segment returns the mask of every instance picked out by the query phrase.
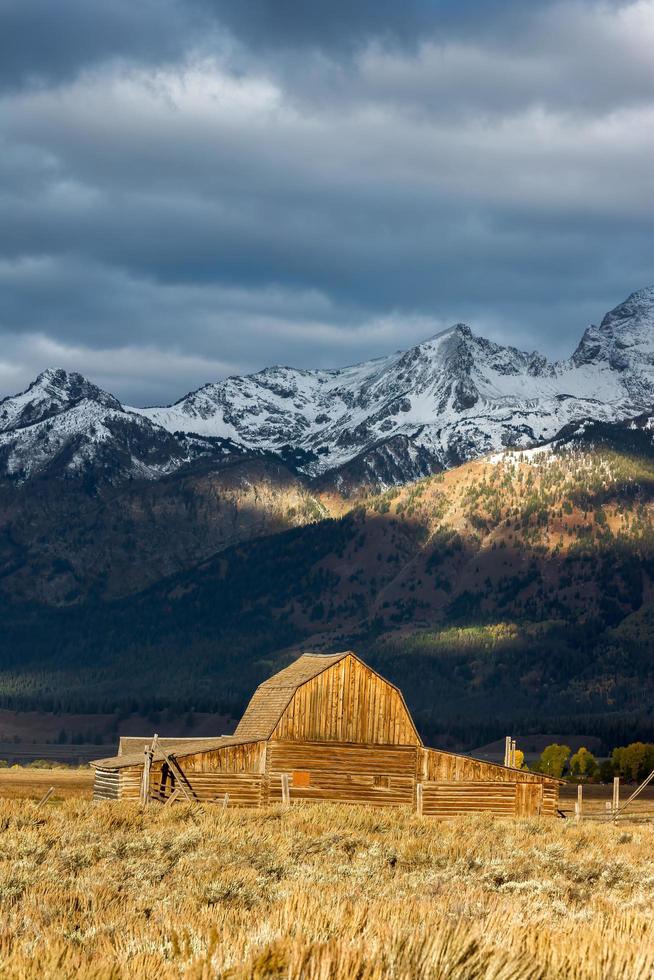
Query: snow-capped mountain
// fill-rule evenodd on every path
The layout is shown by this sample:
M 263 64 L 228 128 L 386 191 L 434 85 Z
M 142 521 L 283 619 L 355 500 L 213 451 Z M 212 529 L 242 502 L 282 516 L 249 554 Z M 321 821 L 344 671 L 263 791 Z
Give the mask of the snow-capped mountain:
M 330 476 L 339 483 L 398 483 L 508 446 L 527 447 L 552 438 L 564 426 L 586 419 L 613 422 L 641 414 L 654 406 L 654 286 L 635 293 L 604 317 L 599 327 L 589 326 L 569 361 L 551 362 L 536 352 L 528 353 L 480 338 L 461 323 L 406 351 L 335 370 L 305 370 L 277 367 L 208 384 L 168 407 L 128 408 L 77 374 L 47 370 L 23 393 L 0 402 L 0 466 L 6 475 L 22 481 L 56 466 L 67 475 L 98 468 L 115 480 L 126 477 L 155 479 L 204 458 L 244 452 L 275 455 L 309 478 Z
M 23 393 L 0 402 L 0 473 L 19 482 L 54 472 L 65 474 L 105 473 L 108 479 L 127 475 L 155 479 L 175 470 L 184 460 L 178 440 L 143 416 L 125 411 L 118 400 L 89 382 L 79 374 L 47 369 Z
M 314 476 L 342 466 L 401 437 L 400 453 L 418 452 L 431 461 L 431 466 L 447 466 L 507 446 L 527 446 L 548 439 L 569 422 L 586 418 L 616 420 L 638 414 L 654 405 L 654 288 L 640 290 L 604 317 L 600 327 L 590 326 L 570 360 L 552 363 L 539 353 L 527 353 L 477 337 L 465 324 L 458 324 L 410 350 L 343 369 L 314 371 L 275 367 L 250 376 L 209 384 L 170 407 L 139 410 L 150 420 L 170 430 L 225 437 L 250 447 L 277 453 L 289 445 L 305 454 L 299 468 Z

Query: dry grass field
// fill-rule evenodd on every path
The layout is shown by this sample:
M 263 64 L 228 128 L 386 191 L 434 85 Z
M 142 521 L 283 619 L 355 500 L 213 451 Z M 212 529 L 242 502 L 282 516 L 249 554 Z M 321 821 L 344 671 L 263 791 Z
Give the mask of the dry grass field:
M 429 977 L 438 980 L 617 980 L 643 980 L 654 976 L 654 829 L 650 827 L 533 819 L 504 821 L 480 814 L 437 823 L 404 812 L 309 804 L 255 811 L 153 805 L 144 812 L 136 805 L 71 799 L 37 810 L 33 801 L 0 799 L 0 977 L 19 980 L 38 976 L 87 980 L 249 978 L 292 978 L 296 980 L 334 980 Z
M 50 787 L 54 787 L 53 801 L 72 798 L 92 799 L 94 772 L 88 767 L 80 769 L 42 769 L 18 768 L 0 769 L 0 799 L 41 799 Z

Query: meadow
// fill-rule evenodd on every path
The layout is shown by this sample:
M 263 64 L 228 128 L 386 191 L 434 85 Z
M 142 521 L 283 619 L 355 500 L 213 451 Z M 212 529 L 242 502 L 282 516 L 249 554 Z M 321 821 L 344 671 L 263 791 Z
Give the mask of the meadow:
M 95 804 L 72 797 L 37 809 L 34 800 L 0 799 L 0 977 L 19 980 L 40 976 L 86 980 L 249 978 L 328 980 L 426 977 L 446 980 L 608 980 L 644 980 L 654 975 L 654 830 L 651 826 L 533 819 L 508 821 L 477 814 L 437 823 L 406 812 L 311 804 L 251 811 L 179 804 L 167 808 L 121 803 Z

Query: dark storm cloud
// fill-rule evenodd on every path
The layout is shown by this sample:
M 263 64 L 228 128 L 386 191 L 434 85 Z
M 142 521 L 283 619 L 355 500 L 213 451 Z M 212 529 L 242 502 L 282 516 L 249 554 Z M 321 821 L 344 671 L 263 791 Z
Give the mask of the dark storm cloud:
M 561 355 L 571 352 L 584 326 L 632 289 L 653 281 L 652 227 L 654 128 L 654 0 L 625 3 L 574 2 L 360 2 L 153 0 L 10 1 L 1 8 L 0 43 L 0 259 L 0 390 L 14 390 L 48 362 L 84 370 L 128 400 L 167 400 L 216 375 L 282 361 L 308 366 L 340 363 L 393 350 L 461 319 L 495 338 Z
M 456 3 L 432 0 L 330 0 L 128 0 L 4 0 L 0 8 L 0 81 L 11 88 L 22 84 L 51 83 L 72 78 L 79 71 L 111 58 L 151 64 L 181 56 L 185 49 L 216 41 L 216 35 L 227 31 L 240 43 L 258 53 L 279 50 L 321 50 L 337 57 L 347 56 L 376 37 L 397 45 L 416 45 L 423 38 L 456 31 L 478 31 L 481 25 L 506 28 L 521 16 L 522 3 L 508 0 L 460 0 Z
M 23 85 L 50 84 L 74 78 L 80 71 L 112 58 L 149 63 L 154 63 L 178 57 L 200 27 L 191 7 L 185 8 L 174 0 L 45 0 L 4 0 L 0 6 L 0 85 L 13 90 Z

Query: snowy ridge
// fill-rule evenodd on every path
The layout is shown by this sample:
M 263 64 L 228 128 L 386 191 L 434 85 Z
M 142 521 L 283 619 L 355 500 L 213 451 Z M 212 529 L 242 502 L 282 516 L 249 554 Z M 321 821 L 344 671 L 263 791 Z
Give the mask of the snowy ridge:
M 410 349 L 341 369 L 312 371 L 278 367 L 205 385 L 169 407 L 127 408 L 80 376 L 60 371 L 45 371 L 26 392 L 0 402 L 0 460 L 7 475 L 25 479 L 44 470 L 68 447 L 64 466 L 71 472 L 94 464 L 96 456 L 106 463 L 108 446 L 118 447 L 115 478 L 125 475 L 154 479 L 190 463 L 198 455 L 236 451 L 275 454 L 311 478 L 333 473 L 342 481 L 344 468 L 355 467 L 358 481 L 369 477 L 378 484 L 403 482 L 426 472 L 509 447 L 525 449 L 552 439 L 563 427 L 587 419 L 609 422 L 624 420 L 650 410 L 654 405 L 654 286 L 635 293 L 604 317 L 599 327 L 589 326 L 569 361 L 551 362 L 541 355 L 502 346 L 475 335 L 461 323 Z

